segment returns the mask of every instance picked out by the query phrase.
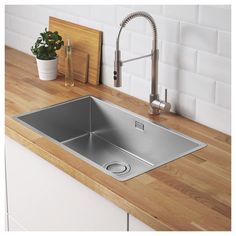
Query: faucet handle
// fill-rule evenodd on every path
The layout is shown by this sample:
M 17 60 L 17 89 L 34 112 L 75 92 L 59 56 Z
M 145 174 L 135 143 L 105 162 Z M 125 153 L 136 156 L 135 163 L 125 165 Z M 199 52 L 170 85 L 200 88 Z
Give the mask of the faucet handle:
M 162 110 L 167 111 L 169 112 L 171 107 L 171 105 L 172 104 L 168 103 L 167 99 L 168 95 L 168 91 L 169 90 L 165 89 L 165 96 L 164 109 Z
M 171 104 L 167 102 L 167 89 L 165 89 L 165 98 L 164 102 L 163 100 L 156 99 L 151 102 L 151 107 L 154 108 L 167 112 L 169 112 L 171 107 Z
M 168 92 L 167 94 L 167 89 L 165 89 L 165 101 L 167 104 L 167 98 Z

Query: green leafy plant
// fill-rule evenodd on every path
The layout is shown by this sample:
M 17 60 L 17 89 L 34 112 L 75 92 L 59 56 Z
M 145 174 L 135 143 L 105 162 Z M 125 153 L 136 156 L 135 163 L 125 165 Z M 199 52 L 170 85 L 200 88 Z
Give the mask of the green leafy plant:
M 33 53 L 36 57 L 37 59 L 46 60 L 51 60 L 56 58 L 57 56 L 56 51 L 60 49 L 63 44 L 64 46 L 64 41 L 63 41 L 61 36 L 59 35 L 57 31 L 53 32 L 49 31 L 48 32 L 46 27 L 45 29 L 45 32 L 40 33 L 40 37 L 38 37 L 36 43 L 35 41 L 35 45 L 31 47 L 32 54 Z

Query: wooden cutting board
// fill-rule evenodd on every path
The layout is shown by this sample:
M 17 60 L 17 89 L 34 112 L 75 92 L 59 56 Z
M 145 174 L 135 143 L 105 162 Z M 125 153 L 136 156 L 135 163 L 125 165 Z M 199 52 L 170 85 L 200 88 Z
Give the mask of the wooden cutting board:
M 67 39 L 70 39 L 72 46 L 72 56 L 73 64 L 74 78 L 84 83 L 88 82 L 94 85 L 98 85 L 100 81 L 101 55 L 102 33 L 103 32 L 80 25 L 66 21 L 53 17 L 49 17 L 49 31 L 57 31 L 62 37 L 66 45 Z M 65 65 L 64 67 L 65 59 L 65 50 L 63 46 L 58 52 L 59 60 L 58 69 L 60 73 L 64 74 Z

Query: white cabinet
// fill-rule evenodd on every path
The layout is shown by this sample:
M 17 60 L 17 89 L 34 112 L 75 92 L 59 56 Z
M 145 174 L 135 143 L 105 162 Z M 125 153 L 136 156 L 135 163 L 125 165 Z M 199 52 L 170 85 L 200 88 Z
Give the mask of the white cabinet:
M 123 231 L 127 230 L 127 213 L 112 203 L 52 165 L 10 138 L 6 137 L 6 159 L 7 181 L 9 230 L 91 230 L 118 230 Z
M 25 231 L 26 229 L 16 221 L 13 217 L 9 215 L 8 219 L 9 225 L 12 227 L 8 230 L 13 231 Z
M 136 218 L 131 215 L 129 215 L 129 231 L 154 231 L 154 229 L 147 225 L 142 222 Z

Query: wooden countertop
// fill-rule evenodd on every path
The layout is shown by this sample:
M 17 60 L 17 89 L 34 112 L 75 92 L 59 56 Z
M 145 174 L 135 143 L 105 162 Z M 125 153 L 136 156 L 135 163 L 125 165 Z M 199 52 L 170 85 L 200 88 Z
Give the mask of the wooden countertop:
M 14 139 L 90 188 L 111 201 L 121 208 L 157 230 L 231 230 L 231 153 L 230 136 L 174 114 L 164 114 L 154 117 L 147 113 L 147 103 L 102 85 L 98 86 L 93 86 L 76 82 L 76 86 L 72 88 L 65 88 L 63 78 L 52 81 L 42 81 L 38 80 L 36 65 L 34 58 L 11 48 L 6 48 L 6 74 L 5 93 L 6 119 L 5 126 L 7 135 Z M 127 181 L 123 182 L 118 181 L 76 157 L 51 141 L 17 122 L 11 117 L 18 114 L 76 98 L 85 95 L 93 95 L 110 101 L 143 116 L 154 120 L 166 126 L 174 129 L 208 144 L 207 147 Z

